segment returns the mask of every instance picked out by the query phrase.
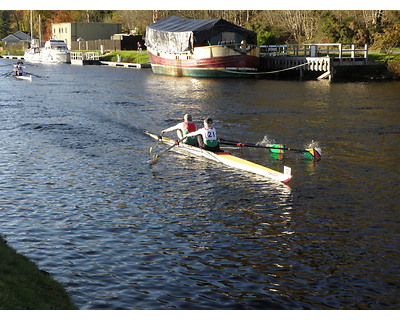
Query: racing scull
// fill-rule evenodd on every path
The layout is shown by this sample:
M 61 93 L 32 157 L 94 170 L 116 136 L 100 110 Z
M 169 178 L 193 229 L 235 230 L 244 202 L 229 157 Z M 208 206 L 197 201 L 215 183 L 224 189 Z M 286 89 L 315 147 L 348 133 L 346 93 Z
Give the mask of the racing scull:
M 32 75 L 27 76 L 19 75 L 15 75 L 13 76 L 17 79 L 24 80 L 32 81 Z
M 292 177 L 291 172 L 291 168 L 285 166 L 283 173 L 274 170 L 244 159 L 235 156 L 228 152 L 213 152 L 189 145 L 182 143 L 178 143 L 172 150 L 177 151 L 175 152 L 186 154 L 190 154 L 203 157 L 217 162 L 222 163 L 228 166 L 257 174 L 279 182 L 288 182 Z M 165 137 L 161 137 L 157 135 L 144 130 L 144 133 L 148 135 L 154 139 L 160 141 L 165 144 L 171 147 L 175 145 L 176 141 L 172 139 Z

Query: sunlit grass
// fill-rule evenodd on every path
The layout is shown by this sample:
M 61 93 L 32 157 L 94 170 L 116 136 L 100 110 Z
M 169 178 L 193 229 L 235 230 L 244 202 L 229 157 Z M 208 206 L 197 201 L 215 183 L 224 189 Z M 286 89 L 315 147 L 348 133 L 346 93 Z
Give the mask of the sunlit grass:
M 33 309 L 40 310 L 58 310 L 77 309 L 71 301 L 64 288 L 47 273 L 38 269 L 36 265 L 24 256 L 19 254 L 13 249 L 9 247 L 4 239 L 0 235 L 0 309 L 5 310 L 29 310 Z

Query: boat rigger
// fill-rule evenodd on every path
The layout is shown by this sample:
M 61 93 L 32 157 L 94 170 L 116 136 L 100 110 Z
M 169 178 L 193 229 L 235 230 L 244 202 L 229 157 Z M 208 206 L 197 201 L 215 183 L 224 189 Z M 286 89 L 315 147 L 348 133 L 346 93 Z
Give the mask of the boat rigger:
M 153 134 L 145 130 L 144 133 L 157 140 L 169 146 L 174 151 L 183 154 L 188 154 L 203 157 L 226 165 L 230 167 L 253 173 L 277 181 L 285 183 L 289 181 L 292 177 L 291 172 L 291 168 L 285 166 L 283 173 L 235 156 L 228 152 L 213 152 L 196 147 L 181 143 L 177 144 L 175 140 Z

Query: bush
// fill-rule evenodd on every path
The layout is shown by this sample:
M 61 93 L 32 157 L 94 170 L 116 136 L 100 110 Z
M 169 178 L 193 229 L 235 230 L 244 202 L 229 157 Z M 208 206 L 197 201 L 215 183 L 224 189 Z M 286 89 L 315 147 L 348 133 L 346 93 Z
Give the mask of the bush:
M 257 39 L 258 45 L 268 45 L 277 44 L 278 40 L 277 36 L 275 36 L 272 32 L 268 31 L 264 31 L 266 32 L 261 32 L 257 35 Z
M 389 54 L 393 52 L 393 50 L 400 42 L 400 24 L 396 24 L 396 25 L 387 28 L 381 33 L 375 33 L 374 36 L 374 48 L 381 48 L 385 50 L 385 52 Z
M 387 63 L 388 68 L 387 66 L 389 72 L 393 73 L 396 77 L 400 77 L 400 60 L 389 60 Z

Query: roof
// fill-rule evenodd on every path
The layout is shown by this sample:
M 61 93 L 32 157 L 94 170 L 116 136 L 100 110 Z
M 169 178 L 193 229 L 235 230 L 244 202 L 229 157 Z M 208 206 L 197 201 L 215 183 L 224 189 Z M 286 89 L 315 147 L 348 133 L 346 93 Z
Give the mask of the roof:
M 27 34 L 21 31 L 17 31 L 19 32 L 14 33 L 14 37 L 15 36 L 23 41 L 26 41 L 30 40 L 30 36 Z
M 146 27 L 146 46 L 152 48 L 157 48 L 164 51 L 171 52 L 181 52 L 190 50 L 194 47 L 216 44 L 222 43 L 221 33 L 234 33 L 236 39 L 246 40 L 247 43 L 256 44 L 256 33 L 231 23 L 223 19 L 188 19 L 176 16 L 171 16 Z
M 13 35 L 9 35 L 2 39 L 3 42 L 18 42 L 21 40 Z
M 30 39 L 29 35 L 21 31 L 19 31 L 13 34 L 9 35 L 2 39 L 2 41 L 7 42 L 18 42 L 29 41 Z

